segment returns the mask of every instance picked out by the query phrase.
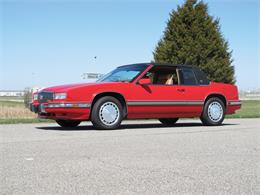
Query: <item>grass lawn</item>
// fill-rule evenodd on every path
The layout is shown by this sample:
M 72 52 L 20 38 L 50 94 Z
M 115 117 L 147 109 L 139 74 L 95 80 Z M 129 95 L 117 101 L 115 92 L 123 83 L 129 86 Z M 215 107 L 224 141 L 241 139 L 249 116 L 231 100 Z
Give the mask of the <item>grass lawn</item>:
M 9 101 L 5 100 L 0 100 L 0 124 L 5 124 L 26 123 L 30 123 L 51 122 L 55 122 L 51 120 L 37 119 L 37 114 L 33 113 L 29 110 L 24 107 L 24 103 L 22 102 Z M 227 115 L 226 118 L 260 118 L 260 100 L 244 100 L 246 101 L 242 101 L 242 108 L 236 112 L 236 114 L 231 115 Z
M 4 96 L 0 96 L 0 101 L 12 101 L 23 102 L 24 98 L 22 97 L 14 97 Z
M 36 114 L 30 111 L 29 109 L 25 108 L 24 103 L 19 101 L 20 102 L 14 101 L 0 100 L 0 124 L 6 124 L 25 123 L 32 123 L 47 122 L 51 122 L 53 121 L 49 120 L 38 119 Z
M 22 124 L 31 123 L 52 123 L 56 121 L 51 120 L 47 120 L 35 118 L 19 118 L 21 119 L 17 118 L 12 118 L 14 119 L 0 119 L 0 124 L 19 124 L 24 123 Z
M 228 117 L 226 118 L 260 118 L 260 100 L 245 100 L 243 101 L 242 102 L 242 108 L 240 110 L 236 111 L 236 114 L 226 116 Z

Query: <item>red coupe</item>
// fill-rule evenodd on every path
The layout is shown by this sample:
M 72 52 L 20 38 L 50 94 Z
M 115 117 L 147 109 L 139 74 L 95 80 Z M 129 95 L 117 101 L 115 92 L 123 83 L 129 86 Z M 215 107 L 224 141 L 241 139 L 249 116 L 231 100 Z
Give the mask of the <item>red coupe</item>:
M 96 129 L 113 129 L 118 128 L 123 119 L 159 119 L 160 122 L 166 125 L 174 125 L 179 118 L 186 117 L 199 117 L 204 125 L 221 125 L 226 114 L 232 114 L 242 106 L 238 96 L 238 88 L 234 85 L 214 82 L 210 82 L 202 71 L 196 67 L 181 65 L 171 65 L 151 63 L 137 64 L 121 66 L 112 71 L 93 83 L 88 83 L 58 86 L 54 87 L 46 88 L 33 95 L 33 100 L 31 104 L 31 111 L 38 113 L 39 118 L 52 119 L 56 121 L 61 127 L 74 127 L 79 125 L 81 121 L 91 121 Z

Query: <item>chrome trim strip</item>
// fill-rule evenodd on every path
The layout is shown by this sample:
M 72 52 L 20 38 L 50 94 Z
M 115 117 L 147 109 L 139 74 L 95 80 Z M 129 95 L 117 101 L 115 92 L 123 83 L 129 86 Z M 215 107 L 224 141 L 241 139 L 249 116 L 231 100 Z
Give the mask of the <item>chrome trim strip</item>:
M 127 104 L 129 106 L 200 106 L 204 104 L 204 102 L 202 101 L 128 101 Z
M 228 105 L 233 106 L 237 105 L 241 105 L 242 104 L 241 101 L 235 100 L 233 101 L 229 101 Z
M 89 108 L 91 107 L 91 103 L 87 102 L 65 102 L 61 103 L 49 103 L 43 106 L 46 108 Z

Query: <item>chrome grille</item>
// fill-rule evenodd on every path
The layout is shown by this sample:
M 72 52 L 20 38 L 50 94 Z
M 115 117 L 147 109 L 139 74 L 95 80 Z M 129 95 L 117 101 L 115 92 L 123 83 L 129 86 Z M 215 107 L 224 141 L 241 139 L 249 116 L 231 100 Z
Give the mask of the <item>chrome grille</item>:
M 53 100 L 54 93 L 53 92 L 49 92 L 43 91 L 39 93 L 38 96 L 38 100 L 40 103 L 44 103 L 50 101 L 48 100 Z

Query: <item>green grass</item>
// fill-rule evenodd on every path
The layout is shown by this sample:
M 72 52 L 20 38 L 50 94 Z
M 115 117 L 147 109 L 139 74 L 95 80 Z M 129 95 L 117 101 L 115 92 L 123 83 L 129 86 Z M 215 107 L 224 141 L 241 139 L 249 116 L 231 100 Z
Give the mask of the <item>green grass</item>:
M 236 114 L 231 115 L 227 115 L 227 118 L 260 118 L 260 100 L 245 100 L 243 101 L 242 102 L 242 106 L 240 110 L 236 111 Z
M 0 101 L 10 101 L 11 100 L 12 101 L 16 101 L 23 102 L 24 98 L 22 97 L 14 97 L 4 96 L 0 96 Z
M 24 106 L 24 102 L 17 101 L 3 100 L 0 99 L 0 106 L 13 107 L 23 107 Z
M 36 114 L 33 113 L 26 108 L 25 107 L 23 102 L 17 101 L 11 101 L 0 99 L 0 124 L 9 124 L 28 123 L 38 123 L 49 122 L 53 122 L 53 120 L 39 119 L 38 119 Z
M 35 123 L 52 123 L 56 121 L 52 120 L 42 119 L 34 118 L 14 118 L 10 119 L 0 119 L 0 124 L 20 124 Z

